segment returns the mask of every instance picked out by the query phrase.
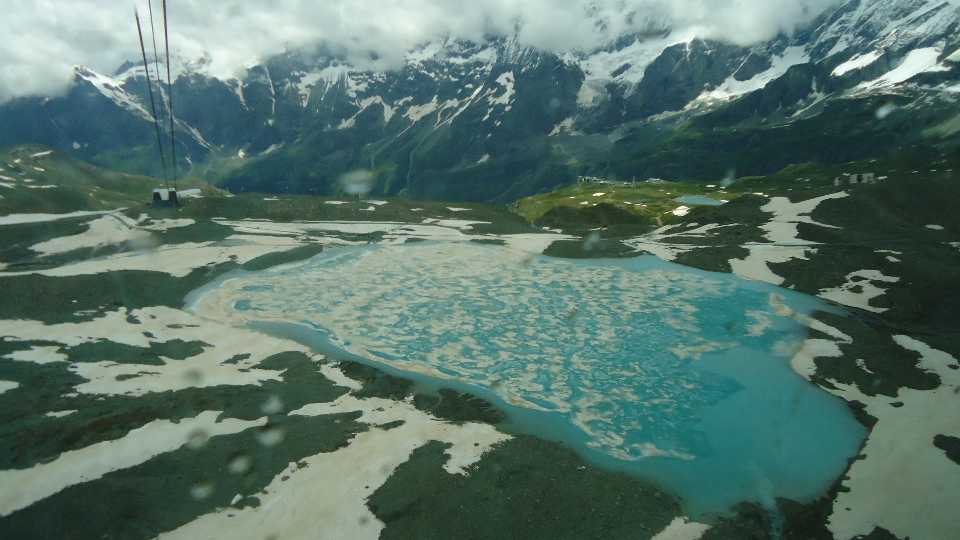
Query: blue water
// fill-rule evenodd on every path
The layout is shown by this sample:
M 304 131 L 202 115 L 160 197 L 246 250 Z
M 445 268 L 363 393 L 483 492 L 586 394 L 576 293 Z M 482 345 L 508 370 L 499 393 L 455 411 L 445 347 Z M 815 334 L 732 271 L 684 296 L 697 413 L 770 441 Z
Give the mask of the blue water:
M 816 299 L 730 275 L 703 272 L 648 257 L 624 260 L 565 260 L 523 256 L 499 246 L 430 243 L 399 246 L 372 246 L 331 251 L 300 265 L 236 276 L 195 296 L 198 307 L 209 301 L 232 306 L 237 319 L 306 343 L 323 352 L 346 355 L 433 387 L 444 386 L 477 394 L 501 406 L 510 417 L 510 429 L 564 442 L 595 463 L 649 478 L 682 497 L 689 513 L 723 512 L 742 500 L 770 503 L 777 496 L 806 502 L 824 493 L 856 453 L 866 433 L 842 402 L 810 384 L 790 370 L 789 361 L 807 334 L 794 315 L 829 308 Z
M 720 206 L 726 203 L 722 202 L 722 201 L 698 195 L 689 195 L 675 198 L 674 200 L 682 204 L 693 206 Z

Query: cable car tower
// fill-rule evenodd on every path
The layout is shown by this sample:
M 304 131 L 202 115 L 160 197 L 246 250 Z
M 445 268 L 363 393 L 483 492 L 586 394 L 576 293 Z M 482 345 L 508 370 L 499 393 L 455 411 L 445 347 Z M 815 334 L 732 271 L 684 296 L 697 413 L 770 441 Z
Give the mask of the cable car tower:
M 135 18 L 147 84 L 147 91 L 157 143 L 164 185 L 153 190 L 153 206 L 179 207 L 180 203 L 177 190 L 178 179 L 176 153 L 175 120 L 173 105 L 173 89 L 170 60 L 170 50 L 167 9 L 167 0 L 161 0 L 167 82 L 166 104 L 163 99 L 164 95 L 159 65 L 160 61 L 156 43 L 156 34 L 152 6 L 154 0 L 147 0 L 151 35 L 154 54 L 153 63 L 156 67 L 156 83 L 160 91 L 156 99 L 153 90 L 154 80 L 147 57 L 142 26 L 138 10 L 135 9 Z M 165 103 L 169 120 L 170 146 L 170 168 L 168 169 L 162 134 L 162 129 L 158 111 Z

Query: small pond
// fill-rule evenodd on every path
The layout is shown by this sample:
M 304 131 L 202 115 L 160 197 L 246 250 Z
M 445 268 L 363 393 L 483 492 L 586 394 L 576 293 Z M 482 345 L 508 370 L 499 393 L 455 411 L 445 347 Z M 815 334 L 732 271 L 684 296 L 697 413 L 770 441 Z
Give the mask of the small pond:
M 720 206 L 726 203 L 725 202 L 700 195 L 688 195 L 675 198 L 675 201 L 682 204 L 692 206 Z

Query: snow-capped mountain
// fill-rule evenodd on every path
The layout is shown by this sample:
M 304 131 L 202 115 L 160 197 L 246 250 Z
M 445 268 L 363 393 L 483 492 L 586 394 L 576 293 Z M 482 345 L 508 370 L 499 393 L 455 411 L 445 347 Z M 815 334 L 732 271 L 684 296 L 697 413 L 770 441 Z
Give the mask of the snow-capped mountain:
M 176 61 L 174 86 L 154 85 L 163 102 L 172 95 L 177 116 L 178 167 L 221 177 L 231 189 L 328 193 L 337 189 L 335 179 L 345 171 L 363 167 L 376 171 L 379 193 L 452 199 L 507 200 L 572 180 L 577 174 L 710 178 L 732 169 L 749 174 L 770 172 L 793 162 L 857 159 L 907 144 L 954 145 L 960 119 L 955 116 L 960 93 L 960 4 L 954 0 L 849 0 L 821 15 L 808 29 L 747 48 L 705 39 L 651 20 L 643 32 L 619 36 L 597 50 L 557 54 L 521 46 L 516 39 L 495 38 L 479 44 L 450 39 L 429 43 L 409 52 L 401 69 L 383 72 L 361 70 L 333 54 L 294 52 L 275 57 L 234 79 L 216 79 L 204 71 L 205 61 Z M 102 164 L 157 174 L 155 141 L 143 67 L 130 62 L 110 77 L 78 66 L 72 90 L 62 99 L 19 99 L 0 107 L 0 144 L 40 142 Z M 161 64 L 151 64 L 150 71 L 167 69 Z

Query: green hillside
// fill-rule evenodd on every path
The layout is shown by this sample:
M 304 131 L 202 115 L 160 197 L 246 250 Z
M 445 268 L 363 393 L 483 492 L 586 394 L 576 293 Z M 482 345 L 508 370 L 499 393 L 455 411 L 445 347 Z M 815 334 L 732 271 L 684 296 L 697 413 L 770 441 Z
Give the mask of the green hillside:
M 0 149 L 0 215 L 15 213 L 56 213 L 87 210 L 106 210 L 149 203 L 153 188 L 163 185 L 161 181 L 155 178 L 122 173 L 100 168 L 85 162 L 74 159 L 61 152 L 37 145 L 25 145 Z M 203 181 L 191 178 L 178 182 L 181 189 L 199 188 L 209 192 L 219 192 Z

